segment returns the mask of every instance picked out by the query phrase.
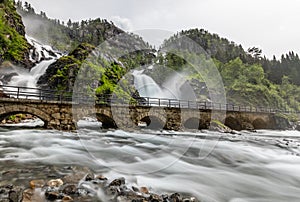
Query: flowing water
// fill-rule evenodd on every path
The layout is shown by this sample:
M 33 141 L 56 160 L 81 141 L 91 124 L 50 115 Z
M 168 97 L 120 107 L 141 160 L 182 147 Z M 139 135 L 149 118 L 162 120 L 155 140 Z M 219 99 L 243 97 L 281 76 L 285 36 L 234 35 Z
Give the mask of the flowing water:
M 114 130 L 108 131 L 87 129 L 83 127 L 76 132 L 62 132 L 54 130 L 49 130 L 0 128 L 0 185 L 7 184 L 27 185 L 31 179 L 50 178 L 60 177 L 67 173 L 70 166 L 86 166 L 92 169 L 96 174 L 102 174 L 110 179 L 123 176 L 130 185 L 149 187 L 154 192 L 159 193 L 174 192 L 187 193 L 197 197 L 200 201 L 237 202 L 247 201 L 252 202 L 300 201 L 300 132 L 294 131 L 258 131 L 257 133 L 243 132 L 239 134 L 225 134 L 207 131 L 185 132 L 174 132 L 141 130 L 133 132 L 128 132 L 120 130 Z M 171 96 L 154 82 L 152 78 L 136 71 L 134 75 L 136 86 L 142 96 L 165 97 Z M 19 76 L 13 77 L 12 83 L 23 86 L 35 87 L 37 79 L 44 73 L 47 67 L 55 58 L 41 62 L 29 72 L 18 72 Z M 88 126 L 96 123 L 84 121 L 83 126 Z M 178 94 L 173 93 L 174 97 L 178 99 Z M 172 86 L 168 89 L 177 88 L 179 86 Z M 45 50 L 37 45 L 39 49 Z
M 139 92 L 142 97 L 163 98 L 172 99 L 187 100 L 185 99 L 194 100 L 196 97 L 193 90 L 191 86 L 187 84 L 187 80 L 185 75 L 183 74 L 185 73 L 178 73 L 174 72 L 171 76 L 167 77 L 162 83 L 161 86 L 156 83 L 151 77 L 145 74 L 144 75 L 144 70 L 135 70 L 131 73 L 134 77 L 134 83 L 135 87 Z M 152 69 L 151 65 L 148 69 Z
M 12 69 L 8 72 L 5 73 L 8 74 L 14 74 L 11 79 L 8 83 L 7 85 L 12 86 L 24 87 L 33 88 L 37 88 L 37 82 L 40 77 L 45 73 L 50 64 L 51 64 L 62 55 L 58 52 L 54 50 L 49 46 L 45 45 L 43 45 L 33 38 L 26 36 L 26 37 L 28 41 L 33 47 L 31 51 L 30 60 L 35 63 L 37 64 L 31 69 L 30 70 L 15 66 L 11 67 Z M 11 88 L 6 88 L 8 87 L 4 88 L 4 92 L 12 92 L 16 90 L 17 89 Z M 22 91 L 35 92 L 35 90 L 26 90 L 22 89 Z
M 2 172 L 1 181 L 20 184 L 28 183 L 28 179 L 36 179 L 50 174 L 46 166 L 52 166 L 55 171 L 70 165 L 88 166 L 98 173 L 111 178 L 124 176 L 130 185 L 145 186 L 158 193 L 173 192 L 188 193 L 193 195 L 202 201 L 229 201 L 233 202 L 244 201 L 300 201 L 300 133 L 295 131 L 258 131 L 257 133 L 243 132 L 239 134 L 224 134 L 206 131 L 194 133 L 184 132 L 146 131 L 127 132 L 119 130 L 111 131 L 101 131 L 85 129 L 81 129 L 76 133 L 72 133 L 44 130 L 13 130 L 1 129 L 0 136 L 0 168 Z M 207 156 L 200 155 L 201 152 L 207 153 Z M 13 178 L 8 174 L 12 172 Z M 61 171 L 56 175 L 62 175 Z

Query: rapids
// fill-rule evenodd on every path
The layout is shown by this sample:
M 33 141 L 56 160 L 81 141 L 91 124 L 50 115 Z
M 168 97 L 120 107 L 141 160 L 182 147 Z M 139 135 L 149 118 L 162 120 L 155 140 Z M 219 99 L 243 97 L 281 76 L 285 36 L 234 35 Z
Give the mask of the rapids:
M 0 157 L 1 183 L 28 184 L 28 180 L 43 177 L 49 174 L 45 166 L 53 167 L 58 178 L 63 171 L 56 171 L 73 165 L 86 166 L 98 173 L 111 178 L 124 176 L 130 185 L 145 186 L 158 193 L 171 192 L 189 193 L 195 196 L 201 201 L 229 201 L 233 202 L 242 201 L 300 201 L 300 132 L 292 131 L 273 131 L 263 130 L 256 133 L 244 132 L 237 134 L 223 134 L 215 132 L 204 131 L 195 133 L 189 132 L 173 132 L 144 130 L 133 132 L 127 132 L 119 130 L 106 131 L 85 129 L 80 129 L 75 133 L 44 130 L 16 130 L 0 129 Z M 4 174 L 14 172 L 13 178 Z

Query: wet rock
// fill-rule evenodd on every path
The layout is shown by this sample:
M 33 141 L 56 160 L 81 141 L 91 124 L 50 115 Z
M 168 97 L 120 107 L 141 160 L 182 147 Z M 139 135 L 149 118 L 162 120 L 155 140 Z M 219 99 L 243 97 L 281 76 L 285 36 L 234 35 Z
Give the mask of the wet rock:
M 149 198 L 149 201 L 152 202 L 158 202 L 162 201 L 162 200 L 161 196 L 160 196 L 156 194 L 151 194 Z
M 31 180 L 29 184 L 32 189 L 37 188 L 41 188 L 46 184 L 45 181 L 46 180 L 41 180 L 43 179 L 39 180 Z
M 78 194 L 80 196 L 84 196 L 88 195 L 89 192 L 87 192 L 89 191 L 83 188 L 79 188 L 76 190 L 76 194 Z
M 88 174 L 92 175 L 93 176 L 94 176 L 93 172 L 88 168 L 85 167 L 81 168 L 74 166 L 75 167 L 71 167 L 71 168 L 73 172 L 73 173 L 66 176 L 62 178 L 63 182 L 67 184 L 77 184 L 80 180 L 84 179 L 87 175 Z
M 95 179 L 97 180 L 106 181 L 108 180 L 105 176 L 101 175 L 97 176 L 96 177 Z
M 296 127 L 295 125 L 295 130 L 300 131 L 300 123 L 298 121 Z
M 47 182 L 47 185 L 51 187 L 59 187 L 63 185 L 63 181 L 60 179 L 53 179 L 55 180 L 51 180 Z
M 77 190 L 77 189 L 76 185 L 68 184 L 70 185 L 66 185 L 63 189 L 62 192 L 67 195 L 71 195 L 76 194 Z
M 147 187 L 141 187 L 140 190 L 140 192 L 145 194 L 149 194 L 149 191 Z
M 105 194 L 109 196 L 112 196 L 113 198 L 117 196 L 120 192 L 120 191 L 119 187 L 115 186 L 110 186 L 105 190 Z
M 85 181 L 90 181 L 94 180 L 94 176 L 91 174 L 87 174 L 85 178 Z
M 0 187 L 0 196 L 1 202 L 4 201 L 15 202 L 19 202 L 22 198 L 22 196 L 23 188 L 22 188 L 18 186 L 11 185 L 8 185 Z
M 169 196 L 167 194 L 163 194 L 161 197 L 163 202 L 171 202 L 169 200 Z
M 179 193 L 175 193 L 173 194 L 169 197 L 171 202 L 180 202 L 181 201 L 181 197 Z
M 136 192 L 139 192 L 139 189 L 137 187 L 133 186 L 132 185 L 132 190 Z
M 125 178 L 123 177 L 116 179 L 112 181 L 109 185 L 109 187 L 114 186 L 120 186 L 125 184 Z
M 46 191 L 45 196 L 47 200 L 52 200 L 52 201 L 57 199 L 61 199 L 62 198 L 60 194 L 57 192 L 47 192 Z
M 64 196 L 62 199 L 62 201 L 69 202 L 69 201 L 73 201 L 73 198 L 69 196 Z

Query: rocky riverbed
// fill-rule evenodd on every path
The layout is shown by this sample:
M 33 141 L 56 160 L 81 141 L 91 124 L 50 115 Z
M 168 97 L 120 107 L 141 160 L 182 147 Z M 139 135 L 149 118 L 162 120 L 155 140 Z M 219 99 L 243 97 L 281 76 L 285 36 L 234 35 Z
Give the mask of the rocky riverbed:
M 44 178 L 28 180 L 28 184 L 21 184 L 17 185 L 9 184 L 2 184 L 0 187 L 0 202 L 29 202 L 36 201 L 34 202 L 49 201 L 97 201 L 130 202 L 190 202 L 199 201 L 194 197 L 178 193 L 159 194 L 152 192 L 151 188 L 145 187 L 128 186 L 124 177 L 114 179 L 110 179 L 100 174 L 95 174 L 89 168 L 71 167 L 65 167 L 64 170 L 60 169 L 60 172 L 69 172 L 69 174 L 56 179 L 53 174 L 51 180 L 51 173 L 46 173 Z M 2 172 L 2 176 L 7 176 L 16 174 L 16 172 L 24 172 L 24 170 L 13 169 Z M 45 168 L 49 170 L 50 168 Z

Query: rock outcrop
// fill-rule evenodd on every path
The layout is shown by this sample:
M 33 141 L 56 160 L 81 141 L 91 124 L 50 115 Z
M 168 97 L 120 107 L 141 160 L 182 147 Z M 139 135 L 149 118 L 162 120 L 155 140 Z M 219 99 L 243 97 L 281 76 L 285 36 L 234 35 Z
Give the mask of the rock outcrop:
M 39 86 L 45 89 L 55 90 L 72 91 L 76 77 L 82 63 L 94 49 L 96 47 L 86 43 L 81 44 L 74 50 L 66 56 L 60 58 L 54 63 L 49 66 L 45 74 L 40 77 L 37 83 Z
M 28 68 L 32 68 L 33 64 L 30 60 L 30 50 L 32 47 L 25 38 L 25 28 L 20 15 L 17 12 L 14 3 L 14 1 L 10 0 L 4 0 L 0 5 L 0 40 L 1 44 L 0 51 L 0 65 L 5 61 L 10 61 L 14 64 Z

